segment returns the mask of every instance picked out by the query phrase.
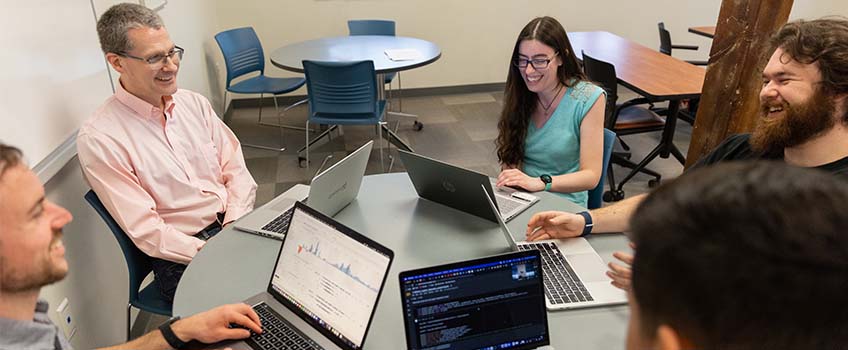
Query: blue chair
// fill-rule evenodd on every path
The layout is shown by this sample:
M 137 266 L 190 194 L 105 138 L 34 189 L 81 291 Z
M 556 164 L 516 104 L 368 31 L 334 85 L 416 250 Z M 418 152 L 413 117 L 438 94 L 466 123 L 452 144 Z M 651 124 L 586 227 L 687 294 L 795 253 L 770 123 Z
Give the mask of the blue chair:
M 602 202 L 604 190 L 604 180 L 607 174 L 607 170 L 610 165 L 610 160 L 616 136 L 614 132 L 605 128 L 604 133 L 602 172 L 598 183 L 595 188 L 588 191 L 588 200 L 587 205 L 588 209 L 594 209 L 602 207 Z
M 326 62 L 303 60 L 303 65 L 306 77 L 309 109 L 306 125 L 307 130 L 310 123 L 328 124 L 333 126 L 318 136 L 316 140 L 328 135 L 339 125 L 375 125 L 376 132 L 380 143 L 380 155 L 381 167 L 385 169 L 383 163 L 382 126 L 386 108 L 386 101 L 378 98 L 373 61 L 339 62 Z M 309 162 L 309 133 L 306 132 L 306 162 L 308 168 Z
M 246 94 L 260 94 L 259 125 L 271 125 L 280 128 L 280 148 L 243 143 L 244 146 L 279 151 L 284 151 L 283 142 L 283 133 L 281 121 L 282 115 L 279 110 L 277 99 L 277 95 L 295 91 L 305 84 L 305 78 L 275 78 L 264 75 L 265 61 L 264 53 L 258 37 L 252 27 L 245 27 L 225 31 L 215 35 L 215 39 L 222 52 L 225 61 L 227 73 L 226 82 L 226 89 L 224 97 L 224 111 L 226 110 L 227 92 Z M 272 95 L 278 118 L 278 125 L 262 124 L 262 99 L 266 93 Z M 232 80 L 254 72 L 259 72 L 259 75 L 245 79 L 233 84 Z M 306 102 L 305 99 L 285 108 L 283 113 L 296 106 Z
M 142 290 L 139 289 L 144 279 L 152 270 L 149 256 L 139 250 L 109 213 L 93 190 L 89 190 L 85 196 L 86 200 L 103 219 L 118 242 L 127 264 L 129 279 L 129 295 L 127 307 L 127 325 L 126 332 L 127 340 L 130 340 L 131 322 L 131 307 L 135 307 L 141 310 L 170 317 L 172 313 L 172 304 L 161 297 L 156 279 Z
M 349 20 L 348 23 L 349 33 L 351 36 L 364 35 L 373 35 L 396 36 L 396 25 L 394 21 L 388 20 Z M 384 84 L 388 84 L 390 87 L 393 80 L 397 75 L 399 84 L 398 90 L 400 91 L 401 85 L 399 73 L 389 73 L 384 75 Z M 398 99 L 399 103 L 399 110 L 402 110 L 402 101 L 399 95 Z

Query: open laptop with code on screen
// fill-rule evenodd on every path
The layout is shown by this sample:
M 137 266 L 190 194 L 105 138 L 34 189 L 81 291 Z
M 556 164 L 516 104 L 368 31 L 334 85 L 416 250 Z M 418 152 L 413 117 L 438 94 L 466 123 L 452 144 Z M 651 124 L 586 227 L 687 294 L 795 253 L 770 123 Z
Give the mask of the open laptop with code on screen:
M 535 349 L 549 345 L 550 338 L 544 301 L 541 267 L 542 262 L 538 250 L 505 254 L 402 272 L 399 276 L 399 282 L 407 345 L 407 349 L 421 350 L 436 349 L 468 350 L 475 349 Z

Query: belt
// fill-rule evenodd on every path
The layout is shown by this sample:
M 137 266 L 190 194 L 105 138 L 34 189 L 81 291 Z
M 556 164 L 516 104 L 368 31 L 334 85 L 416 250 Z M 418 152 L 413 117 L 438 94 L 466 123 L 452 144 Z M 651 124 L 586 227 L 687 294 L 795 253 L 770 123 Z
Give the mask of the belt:
M 197 233 L 195 237 L 203 240 L 207 240 L 215 235 L 223 228 L 222 224 L 226 213 L 217 213 L 216 221 L 212 223 Z

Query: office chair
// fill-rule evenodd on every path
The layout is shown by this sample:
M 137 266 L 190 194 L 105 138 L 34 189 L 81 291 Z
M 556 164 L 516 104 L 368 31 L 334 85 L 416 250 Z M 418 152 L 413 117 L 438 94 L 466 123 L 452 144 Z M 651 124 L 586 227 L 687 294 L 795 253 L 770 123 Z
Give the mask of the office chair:
M 665 27 L 663 22 L 659 22 L 658 27 L 660 39 L 660 46 L 659 51 L 664 54 L 671 56 L 672 54 L 672 49 L 698 50 L 698 46 L 694 45 L 673 45 L 671 41 L 670 32 Z M 697 108 L 699 103 L 699 99 L 692 99 L 688 101 L 689 105 L 688 110 L 681 109 L 678 114 L 678 117 L 690 124 L 694 124 L 694 119 L 697 112 Z M 687 62 L 695 65 L 704 66 L 708 65 L 708 61 L 700 60 L 684 60 Z M 667 111 L 663 109 L 653 109 L 658 113 L 663 115 L 667 114 Z
M 604 181 L 607 175 L 607 170 L 610 165 L 610 160 L 616 137 L 616 134 L 612 131 L 605 128 L 604 133 L 602 172 L 598 183 L 595 188 L 588 191 L 587 209 L 593 209 L 600 208 L 602 205 L 603 190 L 604 186 Z
M 673 49 L 698 50 L 699 47 L 695 45 L 674 45 L 671 40 L 670 33 L 665 27 L 663 22 L 659 22 L 658 27 L 660 39 L 660 44 L 659 51 L 664 54 L 671 56 Z M 700 65 L 705 66 L 708 64 L 708 61 L 698 60 L 686 60 L 686 62 L 696 65 Z
M 381 168 L 385 169 L 383 161 L 382 127 L 386 109 L 386 101 L 378 98 L 377 85 L 373 61 L 341 62 L 325 62 L 304 60 L 302 64 L 306 75 L 309 109 L 306 125 L 307 130 L 310 123 L 334 125 L 311 141 L 306 131 L 306 167 L 309 166 L 309 146 L 330 133 L 340 125 L 375 125 L 376 131 L 380 146 L 380 156 Z
M 252 27 L 245 27 L 224 31 L 215 35 L 215 39 L 224 57 L 227 72 L 223 111 L 226 111 L 228 92 L 244 94 L 260 94 L 259 124 L 274 126 L 280 128 L 280 148 L 260 145 L 241 143 L 245 146 L 283 152 L 283 127 L 299 129 L 281 124 L 282 115 L 292 108 L 306 102 L 305 99 L 287 107 L 280 113 L 276 97 L 280 94 L 295 91 L 305 84 L 305 78 L 279 78 L 269 77 L 264 74 L 265 62 L 264 52 L 258 37 Z M 272 94 L 278 119 L 278 125 L 262 123 L 262 101 L 265 94 Z M 233 85 L 232 80 L 257 71 L 259 75 L 242 80 Z
M 348 20 L 349 33 L 351 36 L 364 35 L 377 35 L 396 36 L 396 26 L 395 21 L 389 20 Z M 389 85 L 388 94 L 389 101 L 394 93 L 390 85 L 396 76 L 398 83 L 397 95 L 398 105 L 397 112 L 402 112 L 402 84 L 400 72 L 383 74 L 385 84 Z M 423 124 L 416 119 L 413 125 L 414 130 L 419 131 L 423 128 Z M 415 119 L 415 115 L 401 114 L 397 115 Z
M 647 99 L 639 98 L 617 105 L 617 81 L 615 68 L 612 64 L 594 58 L 582 52 L 584 69 L 586 74 L 589 79 L 599 84 L 606 92 L 605 127 L 613 132 L 619 137 L 626 135 L 651 132 L 662 131 L 665 126 L 665 120 L 650 109 L 640 105 L 647 104 Z M 629 160 L 629 153 L 621 152 L 613 152 L 610 159 L 610 164 L 615 164 L 632 169 L 633 173 L 641 172 L 655 177 L 648 182 L 651 187 L 657 185 L 661 179 L 660 174 L 637 164 Z M 607 175 L 610 190 L 604 194 L 603 199 L 608 202 L 624 199 L 623 185 L 628 179 L 616 185 L 611 165 Z
M 135 307 L 141 310 L 170 317 L 172 313 L 172 304 L 161 297 L 156 279 L 143 289 L 139 290 L 144 279 L 152 270 L 149 256 L 139 250 L 113 218 L 93 190 L 89 190 L 84 196 L 86 200 L 102 218 L 118 242 L 127 264 L 129 280 L 129 294 L 126 317 L 127 324 L 126 333 L 127 340 L 130 341 L 131 323 L 131 307 Z

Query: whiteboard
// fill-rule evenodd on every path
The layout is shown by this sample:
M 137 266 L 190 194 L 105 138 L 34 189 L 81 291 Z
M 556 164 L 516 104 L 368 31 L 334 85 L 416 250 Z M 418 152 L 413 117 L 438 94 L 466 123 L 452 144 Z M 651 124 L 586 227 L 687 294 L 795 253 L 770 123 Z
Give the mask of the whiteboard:
M 4 45 L 0 60 L 0 141 L 21 148 L 30 167 L 49 162 L 48 156 L 58 158 L 57 151 L 62 146 L 69 150 L 71 158 L 75 153 L 74 137 L 82 122 L 113 93 L 106 63 L 100 49 L 95 26 L 96 21 L 92 0 L 36 0 L 20 1 L 0 0 L 0 41 Z M 66 154 L 58 165 L 60 169 L 69 158 Z

